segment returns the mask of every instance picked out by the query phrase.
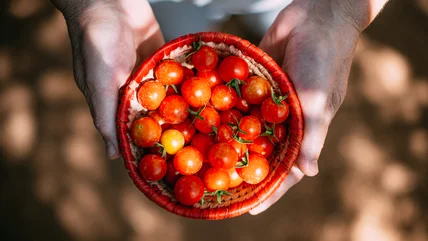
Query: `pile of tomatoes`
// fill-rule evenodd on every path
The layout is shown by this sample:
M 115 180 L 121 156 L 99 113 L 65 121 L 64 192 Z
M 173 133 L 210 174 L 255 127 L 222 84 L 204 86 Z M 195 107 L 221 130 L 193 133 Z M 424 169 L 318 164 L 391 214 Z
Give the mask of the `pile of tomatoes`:
M 266 178 L 270 168 L 268 160 L 273 154 L 278 143 L 285 141 L 286 133 L 285 122 L 289 114 L 289 108 L 286 102 L 286 97 L 276 93 L 268 80 L 256 75 L 251 75 L 246 60 L 232 55 L 221 59 L 213 48 L 199 43 L 195 45 L 192 51 L 187 57 L 194 67 L 190 69 L 171 59 L 162 60 L 154 69 L 154 78 L 143 81 L 137 90 L 137 99 L 142 106 L 148 110 L 147 114 L 133 122 L 130 135 L 135 145 L 143 148 L 145 154 L 139 163 L 139 171 L 142 177 L 148 181 L 162 181 L 172 188 L 177 201 L 184 205 L 191 205 L 204 200 L 205 195 L 216 195 L 220 203 L 222 195 L 229 195 L 227 189 L 239 186 L 243 182 L 250 184 L 258 184 Z

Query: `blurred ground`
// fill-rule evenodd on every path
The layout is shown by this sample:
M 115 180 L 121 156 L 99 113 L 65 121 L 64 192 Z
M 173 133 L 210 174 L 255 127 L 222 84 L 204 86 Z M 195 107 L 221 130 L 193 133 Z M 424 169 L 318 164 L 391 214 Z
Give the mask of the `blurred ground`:
M 168 213 L 146 199 L 129 179 L 121 161 L 108 161 L 105 157 L 101 139 L 94 129 L 85 100 L 73 82 L 70 46 L 63 18 L 48 2 L 40 0 L 13 0 L 0 3 L 0 197 L 0 240 L 10 241 L 43 240 L 104 240 L 157 240 L 181 241 L 188 240 L 252 240 L 335 241 L 347 240 L 364 241 L 428 240 L 428 36 L 428 0 L 392 0 L 383 13 L 364 33 L 359 44 L 351 74 L 346 100 L 333 122 L 320 161 L 320 173 L 317 177 L 305 179 L 265 213 L 255 217 L 247 215 L 230 220 L 216 222 L 188 220 Z M 232 21 L 226 31 L 236 33 L 240 25 Z

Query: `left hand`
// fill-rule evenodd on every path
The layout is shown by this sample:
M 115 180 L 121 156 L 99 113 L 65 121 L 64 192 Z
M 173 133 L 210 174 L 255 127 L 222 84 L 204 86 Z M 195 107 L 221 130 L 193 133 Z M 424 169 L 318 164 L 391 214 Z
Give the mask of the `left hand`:
M 296 0 L 281 12 L 261 42 L 260 47 L 280 64 L 287 73 L 295 88 L 301 104 L 304 118 L 304 135 L 299 156 L 288 177 L 271 197 L 249 212 L 254 215 L 262 212 L 273 204 L 291 187 L 300 181 L 305 176 L 315 176 L 318 172 L 318 161 L 327 133 L 329 125 L 344 98 L 351 65 L 356 45 L 360 32 L 351 22 L 339 17 L 338 12 L 332 13 L 326 10 L 335 11 L 340 9 L 330 9 L 326 5 L 332 1 L 325 1 L 324 5 L 319 1 L 315 3 L 305 0 Z

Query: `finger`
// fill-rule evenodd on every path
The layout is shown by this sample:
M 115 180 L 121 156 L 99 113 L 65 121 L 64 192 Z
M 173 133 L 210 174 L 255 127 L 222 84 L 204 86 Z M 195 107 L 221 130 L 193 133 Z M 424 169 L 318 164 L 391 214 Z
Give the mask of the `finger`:
M 288 176 L 285 180 L 275 192 L 274 194 L 265 201 L 259 205 L 255 208 L 249 211 L 250 215 L 255 215 L 259 214 L 267 209 L 279 200 L 290 188 L 296 184 L 302 179 L 304 175 L 299 169 L 297 166 L 293 166 L 290 171 L 289 175 Z

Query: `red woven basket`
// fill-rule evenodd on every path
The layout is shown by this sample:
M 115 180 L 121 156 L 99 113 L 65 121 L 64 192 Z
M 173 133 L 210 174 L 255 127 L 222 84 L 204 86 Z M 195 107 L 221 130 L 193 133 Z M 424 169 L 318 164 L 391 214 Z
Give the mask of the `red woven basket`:
M 180 37 L 166 44 L 146 60 L 130 78 L 121 95 L 117 116 L 117 129 L 120 149 L 130 176 L 138 188 L 151 200 L 170 212 L 186 217 L 197 219 L 205 219 L 216 220 L 234 217 L 244 214 L 271 196 L 285 179 L 298 156 L 303 136 L 303 120 L 301 106 L 292 84 L 287 76 L 274 60 L 259 48 L 247 41 L 232 35 L 216 32 L 201 32 Z M 144 115 L 146 111 L 138 102 L 136 96 L 136 90 L 141 82 L 153 77 L 153 70 L 159 61 L 172 58 L 187 66 L 192 67 L 184 56 L 192 50 L 192 43 L 202 40 L 202 44 L 211 46 L 217 51 L 220 57 L 231 55 L 236 55 L 246 60 L 252 74 L 261 76 L 269 80 L 274 88 L 282 93 L 290 93 L 287 99 L 290 109 L 290 115 L 286 121 L 287 135 L 286 141 L 277 145 L 274 155 L 269 159 L 270 165 L 270 171 L 267 177 L 260 183 L 256 185 L 251 185 L 244 183 L 237 187 L 229 189 L 231 196 L 222 196 L 222 202 L 218 203 L 215 197 L 206 197 L 203 204 L 198 203 L 191 207 L 182 205 L 175 200 L 172 190 L 162 182 L 148 182 L 141 177 L 138 171 L 138 163 L 142 156 L 142 152 L 132 141 L 129 135 L 129 129 L 134 119 Z

